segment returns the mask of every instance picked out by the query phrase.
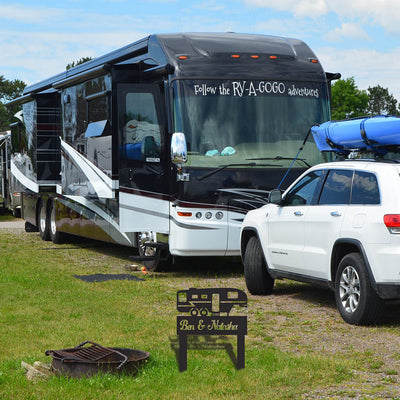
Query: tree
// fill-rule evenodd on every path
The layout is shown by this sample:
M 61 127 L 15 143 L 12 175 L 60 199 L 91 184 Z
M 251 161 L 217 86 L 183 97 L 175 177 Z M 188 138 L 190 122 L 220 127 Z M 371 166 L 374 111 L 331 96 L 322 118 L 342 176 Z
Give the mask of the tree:
M 332 120 L 337 120 L 356 117 L 366 115 L 369 99 L 367 92 L 363 90 L 359 90 L 355 83 L 354 77 L 349 77 L 351 78 L 337 80 L 332 86 L 331 105 Z
M 368 87 L 369 97 L 368 103 L 367 110 L 368 115 L 399 115 L 399 111 L 397 107 L 397 101 L 392 94 L 389 94 L 388 88 L 384 88 L 379 85 L 372 87 Z
M 18 107 L 11 107 L 7 108 L 4 104 L 20 96 L 27 85 L 22 81 L 17 79 L 12 80 L 8 80 L 2 75 L 0 75 L 0 131 L 4 131 L 9 129 L 9 125 L 13 120 L 13 115 L 18 111 Z
M 67 70 L 91 60 L 92 60 L 92 57 L 82 57 L 82 58 L 78 60 L 68 64 L 66 67 Z

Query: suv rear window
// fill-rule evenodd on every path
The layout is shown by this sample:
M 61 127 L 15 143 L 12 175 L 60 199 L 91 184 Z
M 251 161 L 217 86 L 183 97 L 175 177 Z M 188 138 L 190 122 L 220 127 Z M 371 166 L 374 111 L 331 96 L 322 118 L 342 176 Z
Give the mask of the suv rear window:
M 359 171 L 356 171 L 354 175 L 353 186 L 351 200 L 351 204 L 380 204 L 380 197 L 378 184 L 377 179 L 375 175 L 371 173 Z
M 340 170 L 330 170 L 323 186 L 318 204 L 322 205 L 341 204 L 368 204 L 372 205 L 376 204 L 380 204 L 380 199 L 379 188 L 376 176 L 372 173 L 360 171 Z

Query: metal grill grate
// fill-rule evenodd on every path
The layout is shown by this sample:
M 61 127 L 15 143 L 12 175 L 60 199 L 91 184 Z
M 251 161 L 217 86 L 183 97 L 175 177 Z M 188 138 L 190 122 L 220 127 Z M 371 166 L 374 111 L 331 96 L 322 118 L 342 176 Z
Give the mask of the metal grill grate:
M 123 366 L 127 362 L 128 358 L 127 356 L 114 349 L 107 348 L 95 343 L 90 341 L 87 341 L 80 344 L 74 348 L 58 350 L 51 350 L 52 355 L 57 357 L 63 362 L 76 362 L 95 363 L 101 360 L 106 361 L 105 359 L 107 358 L 111 361 L 116 362 L 120 362 L 119 368 Z M 90 347 L 83 347 L 88 344 L 90 344 Z

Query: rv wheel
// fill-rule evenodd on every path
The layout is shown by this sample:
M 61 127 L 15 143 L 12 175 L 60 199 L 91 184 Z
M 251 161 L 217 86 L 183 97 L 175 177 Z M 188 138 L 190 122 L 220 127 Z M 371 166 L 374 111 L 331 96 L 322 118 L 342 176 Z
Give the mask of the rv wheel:
M 65 239 L 65 234 L 57 230 L 56 221 L 56 207 L 54 199 L 51 202 L 49 212 L 49 231 L 50 239 L 54 242 L 52 243 L 58 244 L 63 243 Z
M 162 249 L 159 247 L 153 247 L 146 245 L 152 243 L 157 244 L 157 233 L 153 231 L 145 231 L 137 233 L 137 243 L 139 255 L 142 257 L 147 257 L 150 259 L 147 261 L 142 261 L 143 265 L 145 266 L 148 271 L 159 271 L 166 267 L 170 259 L 170 255 L 167 249 Z
M 47 212 L 46 206 L 43 201 L 40 201 L 40 203 L 38 209 L 38 223 L 39 231 L 40 235 L 43 240 L 48 241 L 50 240 L 49 227 L 49 220 Z
M 190 314 L 193 316 L 197 316 L 198 315 L 198 311 L 197 308 L 193 308 L 190 310 Z
M 200 311 L 200 315 L 203 316 L 207 316 L 208 314 L 208 310 L 205 308 L 201 308 Z

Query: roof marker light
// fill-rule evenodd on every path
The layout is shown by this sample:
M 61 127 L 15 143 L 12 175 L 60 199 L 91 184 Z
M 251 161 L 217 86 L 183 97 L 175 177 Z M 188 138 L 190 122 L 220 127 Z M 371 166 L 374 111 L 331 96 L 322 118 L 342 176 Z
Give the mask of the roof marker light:
M 250 57 L 253 59 L 258 59 L 259 57 L 259 55 L 251 55 Z
M 231 57 L 232 58 L 236 59 L 240 58 L 240 55 L 238 54 L 232 54 Z
M 318 60 L 316 59 L 311 58 L 310 61 L 312 63 L 318 63 Z
M 277 56 L 275 55 L 270 55 L 269 58 L 272 59 L 277 59 Z
M 180 60 L 187 60 L 189 57 L 186 55 L 179 55 L 178 58 Z

